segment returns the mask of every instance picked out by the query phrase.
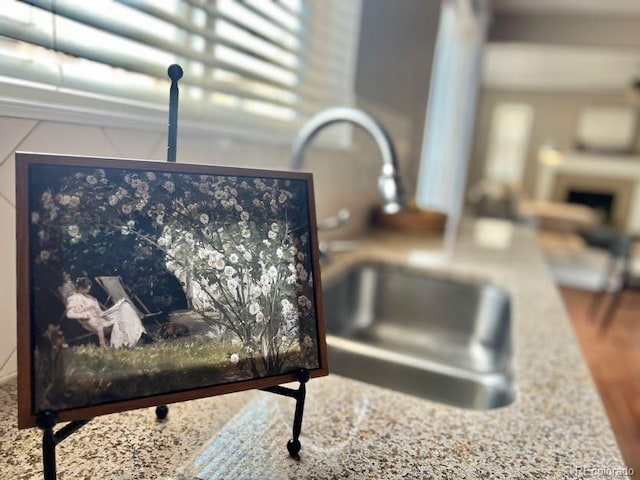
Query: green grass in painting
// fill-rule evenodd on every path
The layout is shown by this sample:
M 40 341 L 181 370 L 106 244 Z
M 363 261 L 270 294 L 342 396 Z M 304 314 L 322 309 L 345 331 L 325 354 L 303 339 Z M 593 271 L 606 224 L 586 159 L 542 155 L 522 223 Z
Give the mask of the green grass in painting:
M 45 352 L 38 352 L 36 362 L 40 370 L 41 386 L 37 389 L 36 402 L 40 409 L 60 410 L 100 404 L 229 383 L 252 379 L 250 360 L 239 348 L 230 343 L 201 337 L 190 337 L 129 348 L 116 349 L 91 345 L 72 346 L 50 355 Z M 292 370 L 311 363 L 301 351 L 289 353 L 284 371 Z M 238 353 L 241 359 L 236 365 L 229 360 L 232 353 Z
M 48 379 L 43 378 L 42 407 L 56 410 L 104 403 L 233 382 L 251 378 L 248 358 L 243 358 L 235 366 L 230 360 L 230 355 L 239 349 L 230 344 L 201 337 L 191 337 L 172 341 L 123 349 L 101 348 L 93 345 L 75 346 L 60 351 Z
M 65 356 L 68 364 L 82 366 L 94 372 L 99 372 L 106 377 L 119 377 L 128 372 L 136 374 L 144 372 L 159 371 L 182 370 L 201 367 L 218 368 L 222 367 L 229 368 L 235 367 L 229 359 L 231 353 L 237 352 L 238 348 L 229 343 L 211 340 L 205 337 L 191 337 L 130 348 L 115 349 L 111 348 L 101 348 L 94 345 L 86 345 L 73 347 L 66 349 Z

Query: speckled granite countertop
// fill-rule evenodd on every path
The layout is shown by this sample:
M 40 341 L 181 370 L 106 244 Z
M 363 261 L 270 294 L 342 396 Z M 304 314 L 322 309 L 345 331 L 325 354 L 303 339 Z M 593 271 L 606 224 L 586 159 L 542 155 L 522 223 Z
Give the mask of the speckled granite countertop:
M 341 254 L 322 271 L 327 279 L 358 259 L 384 259 L 485 279 L 504 287 L 512 296 L 514 365 L 517 393 L 516 401 L 507 407 L 486 411 L 463 410 L 332 375 L 309 382 L 303 429 L 301 462 L 289 459 L 284 445 L 290 436 L 294 400 L 258 391 L 244 392 L 172 405 L 168 421 L 156 422 L 152 408 L 98 417 L 58 446 L 58 470 L 60 479 L 145 479 L 244 478 L 252 479 L 305 478 L 448 478 L 452 479 L 503 478 L 563 479 L 568 478 L 611 478 L 625 469 L 615 439 L 558 294 L 531 232 L 517 229 L 502 250 L 486 244 L 482 230 L 468 224 L 452 249 L 444 251 L 440 240 L 406 235 L 376 234 L 363 240 L 357 252 Z M 0 479 L 41 478 L 40 432 L 36 429 L 17 431 L 15 380 L 0 386 Z

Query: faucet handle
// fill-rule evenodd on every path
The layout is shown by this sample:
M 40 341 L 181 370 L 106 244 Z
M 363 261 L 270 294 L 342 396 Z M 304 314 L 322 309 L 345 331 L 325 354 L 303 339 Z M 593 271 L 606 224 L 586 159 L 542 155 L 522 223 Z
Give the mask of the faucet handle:
M 327 218 L 318 223 L 317 228 L 319 231 L 324 230 L 330 230 L 338 228 L 343 225 L 347 223 L 351 216 L 350 211 L 346 208 L 341 208 L 335 216 Z

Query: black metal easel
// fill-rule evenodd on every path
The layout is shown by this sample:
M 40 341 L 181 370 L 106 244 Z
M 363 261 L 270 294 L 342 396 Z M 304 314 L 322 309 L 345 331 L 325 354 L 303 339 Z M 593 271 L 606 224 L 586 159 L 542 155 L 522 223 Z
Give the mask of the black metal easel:
M 301 445 L 299 438 L 301 432 L 306 392 L 306 384 L 310 378 L 309 370 L 302 368 L 296 374 L 299 385 L 298 389 L 293 389 L 279 385 L 262 389 L 264 391 L 290 397 L 296 399 L 296 405 L 292 430 L 293 438 L 287 442 L 287 450 L 292 458 L 299 460 L 299 453 L 301 449 Z
M 37 414 L 36 424 L 43 432 L 42 442 L 43 462 L 43 474 L 44 480 L 56 480 L 57 476 L 56 451 L 56 446 L 93 419 L 71 421 L 54 432 L 54 428 L 57 423 L 57 417 L 55 412 L 47 410 Z M 287 450 L 292 458 L 299 460 L 299 453 L 301 449 L 300 437 L 306 392 L 306 384 L 310 378 L 308 369 L 300 369 L 296 374 L 296 378 L 299 383 L 298 390 L 278 385 L 261 389 L 264 391 L 293 398 L 296 402 L 292 432 L 293 438 L 287 442 Z M 178 81 L 183 77 L 183 69 L 178 64 L 172 64 L 168 69 L 168 75 L 171 80 L 169 104 L 168 140 L 167 157 L 167 162 L 176 162 L 177 142 L 178 107 L 179 94 Z M 158 405 L 155 410 L 156 418 L 163 421 L 168 415 L 169 409 L 168 405 Z

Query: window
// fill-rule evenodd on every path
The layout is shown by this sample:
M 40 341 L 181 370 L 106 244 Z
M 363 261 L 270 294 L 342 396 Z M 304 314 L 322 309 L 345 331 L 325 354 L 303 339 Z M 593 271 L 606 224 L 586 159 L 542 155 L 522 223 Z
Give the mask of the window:
M 176 62 L 186 71 L 180 83 L 180 128 L 208 129 L 210 125 L 247 131 L 262 131 L 290 136 L 306 118 L 326 106 L 352 104 L 353 83 L 360 1 L 248 0 L 95 0 L 88 2 L 81 0 L 0 0 L 0 83 L 4 93 L 0 99 L 0 113 L 13 114 L 20 109 L 31 109 L 59 116 L 106 119 L 166 123 L 169 83 L 166 67 Z
M 485 178 L 518 186 L 521 184 L 529 145 L 529 139 L 532 127 L 533 117 L 533 109 L 529 105 L 504 103 L 494 107 L 489 135 L 487 157 L 485 165 Z

